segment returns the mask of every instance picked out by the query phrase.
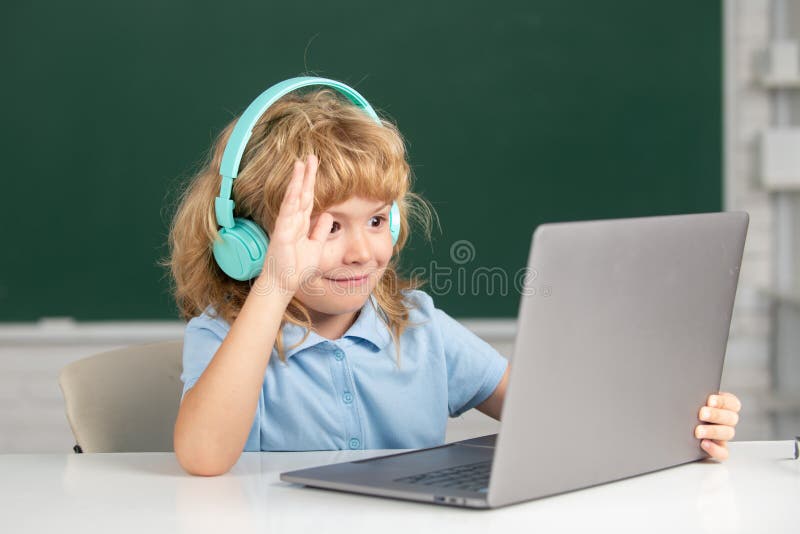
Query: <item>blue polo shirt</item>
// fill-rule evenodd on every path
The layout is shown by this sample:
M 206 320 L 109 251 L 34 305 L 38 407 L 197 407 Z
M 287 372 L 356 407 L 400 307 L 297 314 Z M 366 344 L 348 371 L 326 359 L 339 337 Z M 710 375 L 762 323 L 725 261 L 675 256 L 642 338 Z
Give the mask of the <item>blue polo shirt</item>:
M 494 348 L 434 305 L 432 298 L 425 291 L 409 290 L 405 294 L 408 303 L 417 307 L 410 311 L 410 321 L 420 325 L 408 327 L 401 336 L 400 368 L 396 362 L 396 350 L 387 327 L 378 316 L 374 296 L 368 299 L 354 323 L 340 339 L 329 340 L 312 331 L 301 345 L 286 351 L 287 363 L 281 362 L 274 347 L 266 370 L 252 427 L 244 451 L 280 451 L 421 448 L 444 444 L 447 418 L 457 416 L 486 400 L 499 384 L 508 363 Z M 184 395 L 196 382 L 220 346 L 230 327 L 222 318 L 211 318 L 207 309 L 203 314 L 190 320 L 185 329 L 183 360 Z M 306 329 L 289 323 L 283 326 L 284 346 L 288 348 L 302 339 Z

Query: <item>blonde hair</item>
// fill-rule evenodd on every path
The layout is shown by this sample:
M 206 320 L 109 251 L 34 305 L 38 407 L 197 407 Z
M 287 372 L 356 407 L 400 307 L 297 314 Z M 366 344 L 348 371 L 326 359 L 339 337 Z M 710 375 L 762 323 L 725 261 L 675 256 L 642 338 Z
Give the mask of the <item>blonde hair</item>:
M 325 88 L 304 92 L 291 92 L 275 102 L 258 121 L 242 157 L 239 175 L 233 182 L 232 197 L 235 201 L 234 216 L 252 219 L 268 232 L 273 227 L 296 161 L 313 152 L 319 159 L 313 212 L 318 213 L 353 196 L 390 203 L 396 200 L 401 216 L 400 234 L 393 250 L 393 256 L 373 293 L 382 313 L 377 314 L 388 328 L 395 343 L 398 366 L 400 362 L 399 336 L 409 325 L 409 306 L 401 291 L 420 288 L 426 282 L 418 278 L 404 279 L 397 272 L 399 255 L 410 235 L 410 217 L 420 222 L 430 242 L 431 225 L 435 212 L 422 197 L 411 191 L 411 177 L 403 138 L 394 124 L 382 117 L 380 126 L 367 114 L 333 90 Z M 236 319 L 254 281 L 237 281 L 224 274 L 212 256 L 212 244 L 219 234 L 213 201 L 220 191 L 220 166 L 225 146 L 235 124 L 234 119 L 219 134 L 199 172 L 192 176 L 180 196 L 169 234 L 170 257 L 160 261 L 172 274 L 172 292 L 182 319 L 188 320 L 212 306 L 214 317 L 220 316 L 230 324 Z M 313 326 L 308 309 L 294 297 L 284 314 L 276 339 L 279 358 L 286 363 L 282 326 L 288 322 L 305 328 L 307 332 L 297 346 L 307 338 Z

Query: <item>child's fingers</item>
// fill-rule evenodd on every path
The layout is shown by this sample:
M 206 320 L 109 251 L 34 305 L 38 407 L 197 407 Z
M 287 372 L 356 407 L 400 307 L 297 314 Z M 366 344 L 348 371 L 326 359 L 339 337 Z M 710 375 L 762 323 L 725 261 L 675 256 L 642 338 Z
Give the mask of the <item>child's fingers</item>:
M 298 160 L 294 164 L 292 177 L 288 185 L 276 219 L 275 226 L 273 233 L 277 234 L 279 232 L 291 229 L 295 221 L 293 219 L 298 210 L 300 188 L 302 184 L 302 179 L 304 171 L 304 164 Z
M 726 441 L 734 438 L 735 430 L 733 427 L 725 425 L 697 425 L 695 429 L 695 436 L 699 439 L 704 438 L 722 440 Z
M 318 165 L 318 160 L 313 154 L 308 156 L 308 162 L 305 168 L 305 172 L 303 180 L 301 197 L 299 209 L 307 219 L 310 215 L 313 207 L 315 178 Z
M 315 177 L 316 171 L 316 158 L 313 154 L 308 156 L 303 179 L 297 215 L 299 219 L 298 235 L 304 237 L 308 235 L 310 224 L 311 213 L 313 206 Z
M 333 216 L 326 212 L 320 214 L 310 237 L 310 239 L 314 241 L 325 242 L 330 231 L 333 220 Z
M 700 446 L 713 458 L 721 460 L 725 460 L 729 457 L 729 453 L 726 441 L 721 441 L 706 439 L 702 439 Z
M 741 409 L 741 402 L 735 395 L 725 392 L 721 392 L 717 395 L 710 395 L 707 402 L 708 406 L 730 410 L 738 413 Z
M 292 208 L 296 209 L 296 205 L 299 200 L 300 189 L 302 185 L 302 181 L 305 167 L 304 163 L 298 160 L 294 164 L 292 176 L 286 189 L 279 213 L 279 215 L 292 215 Z
M 707 406 L 700 408 L 698 418 L 702 421 L 724 425 L 732 426 L 736 426 L 739 420 L 739 416 L 737 412 L 725 409 L 713 408 Z

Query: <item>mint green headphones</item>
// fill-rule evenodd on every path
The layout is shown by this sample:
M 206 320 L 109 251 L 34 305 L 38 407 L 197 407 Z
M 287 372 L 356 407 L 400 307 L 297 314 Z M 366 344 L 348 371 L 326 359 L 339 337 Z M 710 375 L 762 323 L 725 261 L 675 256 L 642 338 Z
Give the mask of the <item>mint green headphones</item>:
M 357 91 L 342 83 L 334 80 L 315 77 L 295 77 L 273 85 L 256 98 L 241 115 L 227 143 L 222 159 L 220 171 L 222 181 L 219 195 L 215 200 L 215 214 L 217 223 L 222 227 L 219 232 L 219 238 L 213 243 L 213 255 L 216 262 L 226 275 L 240 281 L 250 280 L 261 272 L 266 257 L 269 240 L 264 230 L 252 220 L 233 216 L 235 202 L 230 198 L 233 181 L 238 175 L 241 159 L 253 128 L 258 120 L 274 102 L 291 91 L 310 85 L 322 85 L 331 87 L 343 94 L 356 105 L 361 108 L 381 126 L 381 121 L 371 106 Z M 397 203 L 393 202 L 389 216 L 389 225 L 393 245 L 397 242 L 400 231 L 400 215 Z

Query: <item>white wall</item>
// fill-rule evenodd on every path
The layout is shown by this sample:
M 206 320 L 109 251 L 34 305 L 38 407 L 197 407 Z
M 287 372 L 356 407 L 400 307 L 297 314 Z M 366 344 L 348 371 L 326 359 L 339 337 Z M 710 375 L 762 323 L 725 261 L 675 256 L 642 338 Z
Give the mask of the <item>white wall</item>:
M 181 339 L 183 334 L 183 322 L 173 322 L 77 323 L 63 319 L 32 324 L 0 324 L 0 453 L 49 452 L 69 452 L 75 444 L 65 414 L 63 399 L 58 383 L 58 374 L 65 365 L 92 354 L 136 344 Z M 515 326 L 513 322 L 499 320 L 468 320 L 464 324 L 494 346 L 496 350 L 508 358 L 511 354 Z M 473 409 L 447 425 L 446 439 L 450 441 L 497 432 L 498 422 Z
M 74 443 L 64 412 L 63 400 L 57 382 L 60 369 L 72 361 L 100 352 L 134 344 L 182 338 L 183 326 L 181 322 L 97 323 L 56 322 L 38 324 L 0 325 L 0 453 L 47 452 L 69 452 Z M 515 320 L 462 320 L 464 325 L 492 345 L 499 352 L 511 360 L 516 327 Z M 450 420 L 445 438 L 449 441 L 497 432 L 500 424 L 473 409 L 456 420 Z M 747 390 L 752 379 L 746 370 L 727 363 L 723 375 L 723 387 L 736 391 Z M 759 417 L 754 416 L 741 422 L 738 439 L 764 439 L 766 430 Z M 728 352 L 746 353 L 746 347 L 736 349 L 736 341 L 732 340 Z

